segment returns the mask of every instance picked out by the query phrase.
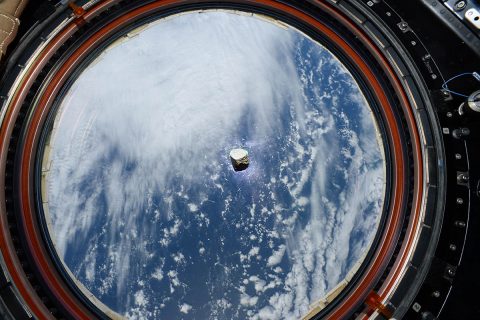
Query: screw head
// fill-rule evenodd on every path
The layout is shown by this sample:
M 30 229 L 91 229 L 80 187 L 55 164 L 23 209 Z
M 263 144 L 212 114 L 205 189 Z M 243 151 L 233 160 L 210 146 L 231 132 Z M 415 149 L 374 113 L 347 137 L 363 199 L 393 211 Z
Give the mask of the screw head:
M 455 276 L 455 270 L 451 268 L 448 268 L 447 271 L 448 276 L 453 277 Z
M 406 31 L 408 27 L 408 24 L 405 22 L 403 21 L 399 23 L 398 26 L 401 29 L 399 30 Z
M 462 158 L 461 154 L 457 153 L 456 152 L 455 157 L 458 161 L 459 160 Z
M 453 116 L 452 112 L 447 112 L 446 115 L 449 119 L 450 118 Z
M 457 176 L 457 178 L 458 182 L 463 183 L 468 183 L 469 179 L 469 176 L 466 174 L 462 173 Z
M 440 293 L 437 289 L 437 291 L 434 291 L 432 294 L 432 296 L 436 298 L 440 297 Z
M 458 10 L 462 10 L 464 9 L 466 5 L 466 1 L 459 1 L 454 5 L 454 9 L 460 11 Z
M 461 221 L 455 221 L 455 226 L 460 227 L 462 228 L 466 226 L 465 222 Z
M 421 309 L 421 305 L 419 303 L 415 302 L 412 307 L 412 308 L 415 312 L 419 312 Z
M 457 204 L 463 204 L 463 199 L 461 198 L 457 198 L 456 200 Z
M 452 244 L 450 244 L 449 249 L 452 251 L 456 251 L 457 248 L 456 245 Z
M 426 311 L 421 313 L 421 319 L 424 320 L 431 320 L 435 319 L 434 315 L 429 311 Z

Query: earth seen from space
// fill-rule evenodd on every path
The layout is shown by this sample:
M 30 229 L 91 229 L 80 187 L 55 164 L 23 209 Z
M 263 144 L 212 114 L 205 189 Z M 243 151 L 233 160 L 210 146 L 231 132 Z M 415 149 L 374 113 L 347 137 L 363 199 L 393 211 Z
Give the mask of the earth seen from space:
M 57 111 L 49 143 L 49 170 L 46 180 L 45 215 L 50 224 L 50 235 L 60 258 L 75 278 L 105 306 L 128 319 L 298 319 L 308 313 L 310 307 L 343 280 L 364 257 L 377 231 L 385 194 L 385 165 L 383 146 L 373 114 L 357 83 L 341 62 L 323 46 L 296 29 L 258 15 L 240 14 L 228 11 L 206 11 L 189 13 L 159 20 L 124 36 L 106 49 L 85 68 L 68 90 Z M 240 147 L 248 152 L 250 163 L 246 170 L 235 172 L 229 158 L 230 150 Z

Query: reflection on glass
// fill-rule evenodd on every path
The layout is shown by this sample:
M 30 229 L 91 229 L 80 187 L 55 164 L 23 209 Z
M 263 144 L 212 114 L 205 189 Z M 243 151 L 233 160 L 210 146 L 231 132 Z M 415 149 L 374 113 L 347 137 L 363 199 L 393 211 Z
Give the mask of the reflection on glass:
M 169 319 L 297 319 L 308 313 L 311 304 L 322 298 L 345 278 L 363 258 L 375 234 L 383 205 L 385 174 L 383 151 L 372 113 L 352 76 L 330 52 L 297 30 L 254 15 L 239 15 L 225 10 L 185 14 L 158 21 L 112 45 L 79 76 L 61 103 L 47 149 L 50 165 L 46 178 L 45 213 L 51 224 L 50 233 L 60 257 L 78 280 L 105 305 L 128 318 Z M 229 152 L 237 147 L 248 152 L 249 167 L 241 172 L 233 169 Z

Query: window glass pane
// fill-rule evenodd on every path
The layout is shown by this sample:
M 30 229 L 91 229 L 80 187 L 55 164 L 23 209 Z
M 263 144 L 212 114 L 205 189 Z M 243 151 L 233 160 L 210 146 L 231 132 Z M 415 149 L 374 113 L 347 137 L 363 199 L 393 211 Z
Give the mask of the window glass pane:
M 98 56 L 77 78 L 60 103 L 46 149 L 50 169 L 45 177 L 46 195 L 44 209 L 53 243 L 64 264 L 93 295 L 113 310 L 130 318 L 172 319 L 297 319 L 306 314 L 311 304 L 324 297 L 361 264 L 375 236 L 383 207 L 386 175 L 382 141 L 371 109 L 354 78 L 340 61 L 323 46 L 296 29 L 258 15 L 239 14 L 229 11 L 206 11 L 188 13 L 159 20 L 122 37 Z M 241 171 L 234 171 L 229 154 L 234 148 L 248 151 L 248 167 Z

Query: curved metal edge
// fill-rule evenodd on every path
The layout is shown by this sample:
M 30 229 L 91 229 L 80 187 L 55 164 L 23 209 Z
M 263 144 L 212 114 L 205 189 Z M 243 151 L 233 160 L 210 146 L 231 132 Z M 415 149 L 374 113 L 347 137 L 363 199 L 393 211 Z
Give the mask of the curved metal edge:
M 1 233 L 2 239 L 2 256 L 0 260 L 0 266 L 2 273 L 5 277 L 5 288 L 0 289 L 0 298 L 8 302 L 8 307 L 15 319 L 26 319 L 31 318 L 33 314 L 39 319 L 52 319 L 53 314 L 59 311 L 49 302 L 50 307 L 45 306 L 49 298 L 42 294 L 41 286 L 37 285 L 32 286 L 27 279 L 35 275 L 26 273 L 22 270 L 22 266 L 26 263 L 25 259 L 9 255 L 5 256 L 4 250 L 15 252 L 15 246 L 11 240 L 16 236 L 10 233 L 16 228 L 5 229 L 9 224 L 7 216 L 12 216 L 7 211 L 2 193 L 1 214 L 3 229 Z M 11 132 L 13 125 L 4 121 L 7 111 L 6 107 L 23 81 L 35 59 L 51 41 L 50 35 L 56 34 L 64 30 L 75 17 L 68 11 L 66 6 L 59 5 L 54 13 L 45 20 L 35 23 L 31 30 L 22 38 L 22 42 L 13 53 L 6 66 L 7 71 L 3 75 L 2 84 L 10 83 L 9 87 L 3 86 L 0 90 L 0 102 L 2 106 L 0 113 L 2 130 Z M 5 159 L 7 152 L 3 144 L 4 149 L 1 154 L 2 162 L 2 172 L 5 172 Z M 1 175 L 0 184 L 4 186 L 5 176 Z M 9 293 L 4 298 L 3 294 L 4 291 Z M 74 30 L 78 27 L 74 25 L 70 30 Z M 42 63 L 47 63 L 48 59 Z
M 414 236 L 416 242 L 402 271 L 402 277 L 395 287 L 383 296 L 382 303 L 394 309 L 394 318 L 401 318 L 411 306 L 430 269 L 432 263 L 442 227 L 446 193 L 445 154 L 442 135 L 437 114 L 434 109 L 424 78 L 420 75 L 418 57 L 414 59 L 407 47 L 422 46 L 424 56 L 431 57 L 413 30 L 408 29 L 411 38 L 415 39 L 406 44 L 396 34 L 406 32 L 399 27 L 395 32 L 371 7 L 377 5 L 378 2 L 351 0 L 350 3 L 357 8 L 366 19 L 360 25 L 377 43 L 382 52 L 388 57 L 403 81 L 403 85 L 407 88 L 410 102 L 415 106 L 414 112 L 417 123 L 422 129 L 422 145 L 423 161 L 426 168 L 425 176 L 426 182 L 422 203 L 422 218 L 418 230 Z M 401 23 L 402 19 L 390 7 L 387 11 L 383 8 L 378 12 L 387 13 L 394 14 Z M 439 69 L 433 71 L 431 75 L 440 75 Z M 383 318 L 379 312 L 372 316 Z M 338 7 L 342 7 L 341 2 Z M 430 132 L 430 137 L 426 135 Z
M 388 52 L 387 51 L 387 53 L 388 53 Z

